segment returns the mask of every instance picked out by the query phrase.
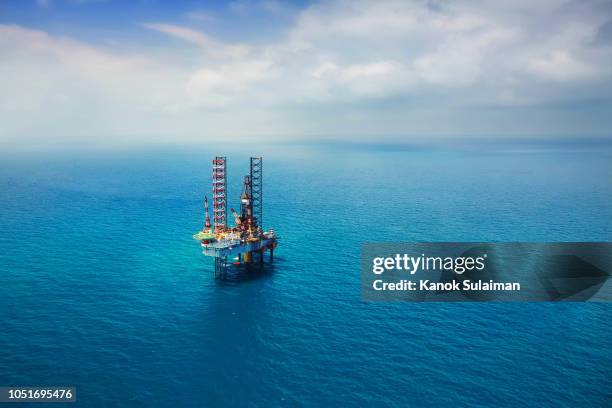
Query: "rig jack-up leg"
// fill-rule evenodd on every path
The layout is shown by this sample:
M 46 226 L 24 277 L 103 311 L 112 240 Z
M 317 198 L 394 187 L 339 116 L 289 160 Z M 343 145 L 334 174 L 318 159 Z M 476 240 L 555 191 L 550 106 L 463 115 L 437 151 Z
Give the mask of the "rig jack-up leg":
M 273 262 L 274 256 L 273 251 L 274 253 L 274 249 L 272 248 L 270 248 L 270 262 Z
M 221 278 L 225 277 L 227 268 L 227 258 L 225 257 L 215 257 L 215 278 Z

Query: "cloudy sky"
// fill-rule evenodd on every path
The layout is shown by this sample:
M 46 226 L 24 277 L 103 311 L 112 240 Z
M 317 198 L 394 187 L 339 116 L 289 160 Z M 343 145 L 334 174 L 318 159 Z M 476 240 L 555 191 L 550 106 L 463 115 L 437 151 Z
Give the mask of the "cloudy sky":
M 340 0 L 286 3 L 274 1 L 192 2 L 73 0 L 0 0 L 0 147 L 76 145 L 134 145 L 152 143 L 187 143 L 226 140 L 307 140 L 314 139 L 395 140 L 403 138 L 476 137 L 502 138 L 515 137 L 575 138 L 612 135 L 612 1 L 535 0 L 491 1 L 380 1 Z

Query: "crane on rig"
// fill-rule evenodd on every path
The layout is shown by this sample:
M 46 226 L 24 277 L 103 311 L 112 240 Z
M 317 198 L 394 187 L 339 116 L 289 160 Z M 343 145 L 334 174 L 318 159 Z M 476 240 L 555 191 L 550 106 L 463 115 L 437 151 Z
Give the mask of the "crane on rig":
M 227 259 L 235 256 L 238 261 L 233 264 L 244 264 L 248 266 L 254 263 L 254 255 L 261 265 L 263 265 L 265 252 L 269 251 L 272 263 L 274 249 L 278 244 L 278 238 L 273 229 L 263 231 L 263 173 L 261 157 L 250 157 L 250 173 L 244 177 L 243 188 L 240 198 L 240 215 L 231 207 L 235 226 L 228 226 L 227 221 L 227 199 L 226 195 L 227 165 L 226 157 L 218 156 L 212 160 L 213 224 L 211 228 L 207 196 L 204 200 L 205 216 L 205 223 L 204 228 L 192 237 L 200 242 L 205 256 L 215 257 L 215 277 L 221 277 L 225 275 L 228 267 Z
M 240 215 L 238 214 L 234 208 L 231 208 L 232 215 L 234 216 L 235 224 L 236 226 L 240 226 L 242 222 Z

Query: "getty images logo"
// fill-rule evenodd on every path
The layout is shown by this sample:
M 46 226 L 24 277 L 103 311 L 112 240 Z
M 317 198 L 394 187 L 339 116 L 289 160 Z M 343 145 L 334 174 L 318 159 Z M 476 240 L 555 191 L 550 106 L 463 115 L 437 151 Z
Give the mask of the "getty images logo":
M 482 271 L 485 267 L 486 253 L 479 257 L 466 256 L 454 257 L 430 257 L 423 254 L 419 256 L 411 256 L 407 254 L 397 254 L 393 257 L 377 257 L 373 258 L 373 262 L 372 273 L 379 275 L 386 271 L 393 270 L 403 270 L 408 272 L 413 276 L 418 270 L 447 271 L 451 271 L 457 274 L 462 274 L 467 271 L 477 270 Z

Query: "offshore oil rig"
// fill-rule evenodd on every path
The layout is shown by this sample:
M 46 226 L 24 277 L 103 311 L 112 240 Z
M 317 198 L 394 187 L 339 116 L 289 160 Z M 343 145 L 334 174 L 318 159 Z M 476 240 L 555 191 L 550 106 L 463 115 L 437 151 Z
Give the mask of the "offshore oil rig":
M 277 244 L 277 237 L 272 229 L 263 231 L 263 178 L 262 157 L 250 157 L 250 173 L 244 176 L 243 190 L 240 199 L 240 215 L 231 207 L 231 212 L 234 218 L 234 226 L 229 226 L 227 222 L 227 157 L 217 156 L 212 161 L 212 186 L 213 226 L 211 222 L 207 197 L 204 198 L 205 219 L 204 228 L 193 236 L 196 240 L 200 241 L 204 255 L 215 257 L 215 278 L 224 277 L 229 266 L 228 259 L 232 260 L 231 264 L 235 266 L 245 265 L 249 267 L 256 263 L 263 266 L 265 252 L 269 250 L 271 263 L 273 259 L 273 252 Z

